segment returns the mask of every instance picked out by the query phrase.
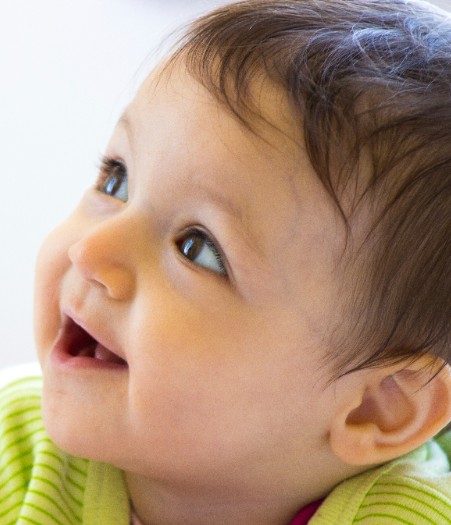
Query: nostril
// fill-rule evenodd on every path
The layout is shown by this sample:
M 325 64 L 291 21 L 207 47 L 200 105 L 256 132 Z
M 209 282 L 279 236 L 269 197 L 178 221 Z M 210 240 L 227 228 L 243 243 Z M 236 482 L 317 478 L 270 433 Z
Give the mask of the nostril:
M 98 243 L 95 238 L 88 237 L 78 241 L 68 248 L 68 257 L 76 271 L 84 280 L 101 287 L 106 291 L 107 295 L 114 299 L 121 300 L 127 299 L 133 291 L 134 285 L 134 279 L 133 270 L 130 264 L 125 262 L 118 257 L 116 253 L 112 252 L 112 248 L 110 243 Z

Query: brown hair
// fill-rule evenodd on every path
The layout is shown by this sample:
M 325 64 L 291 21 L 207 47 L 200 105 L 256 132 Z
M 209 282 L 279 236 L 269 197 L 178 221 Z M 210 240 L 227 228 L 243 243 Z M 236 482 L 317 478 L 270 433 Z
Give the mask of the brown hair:
M 445 13 L 425 3 L 403 0 L 250 0 L 224 6 L 201 18 L 191 25 L 173 58 L 182 57 L 190 73 L 206 87 L 248 126 L 258 108 L 253 106 L 249 86 L 262 73 L 284 89 L 303 132 L 308 155 L 315 170 L 349 228 L 353 214 L 364 205 L 371 206 L 373 218 L 361 248 L 355 252 L 359 265 L 351 264 L 354 290 L 345 314 L 353 322 L 347 339 L 338 345 L 339 375 L 358 369 L 417 357 L 429 351 L 450 364 L 450 291 L 451 141 L 451 22 Z M 353 205 L 349 207 L 343 198 L 351 193 Z M 364 188 L 362 184 L 362 166 L 366 166 Z

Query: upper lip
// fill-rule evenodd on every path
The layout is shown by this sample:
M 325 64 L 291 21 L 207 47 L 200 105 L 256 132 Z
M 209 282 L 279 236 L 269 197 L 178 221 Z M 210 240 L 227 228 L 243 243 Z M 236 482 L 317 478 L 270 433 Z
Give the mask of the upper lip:
M 70 333 L 74 334 L 75 330 L 77 327 L 86 333 L 86 340 L 90 338 L 93 340 L 93 344 L 99 344 L 118 357 L 126 362 L 125 356 L 118 344 L 114 341 L 110 330 L 108 331 L 94 327 L 70 309 L 67 308 L 63 310 L 63 316 L 62 331 L 67 332 L 69 343 L 75 344 L 75 336 L 70 337 Z M 84 337 L 81 335 L 76 336 L 79 338 Z

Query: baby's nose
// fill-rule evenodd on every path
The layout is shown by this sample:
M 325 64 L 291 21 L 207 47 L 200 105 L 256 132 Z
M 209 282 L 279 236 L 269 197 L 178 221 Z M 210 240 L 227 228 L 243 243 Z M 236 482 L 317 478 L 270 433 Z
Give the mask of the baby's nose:
M 133 232 L 128 231 L 125 224 L 113 226 L 110 221 L 106 220 L 92 228 L 68 248 L 68 255 L 73 266 L 85 280 L 103 288 L 110 298 L 117 300 L 127 300 L 134 294 L 135 276 L 136 270 L 133 263 L 133 256 L 130 249 L 130 237 L 133 236 Z

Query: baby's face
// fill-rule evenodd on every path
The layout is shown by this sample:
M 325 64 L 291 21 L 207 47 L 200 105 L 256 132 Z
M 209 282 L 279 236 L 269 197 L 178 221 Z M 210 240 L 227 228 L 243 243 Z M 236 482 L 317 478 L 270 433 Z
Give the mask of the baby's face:
M 124 469 L 160 479 L 167 477 L 225 483 L 240 476 L 268 483 L 278 472 L 307 471 L 319 460 L 311 453 L 325 437 L 334 400 L 333 389 L 325 386 L 331 370 L 320 365 L 327 350 L 325 340 L 336 315 L 334 258 L 341 241 L 334 211 L 303 152 L 296 144 L 269 127 L 264 132 L 266 141 L 244 128 L 229 112 L 179 67 L 167 75 L 152 74 L 143 86 L 114 131 L 98 181 L 84 196 L 78 208 L 45 242 L 38 260 L 36 295 L 36 334 L 39 356 L 44 372 L 44 415 L 49 432 L 56 442 L 71 453 L 115 464 Z M 288 110 L 274 92 L 261 100 L 263 110 L 274 117 Z

